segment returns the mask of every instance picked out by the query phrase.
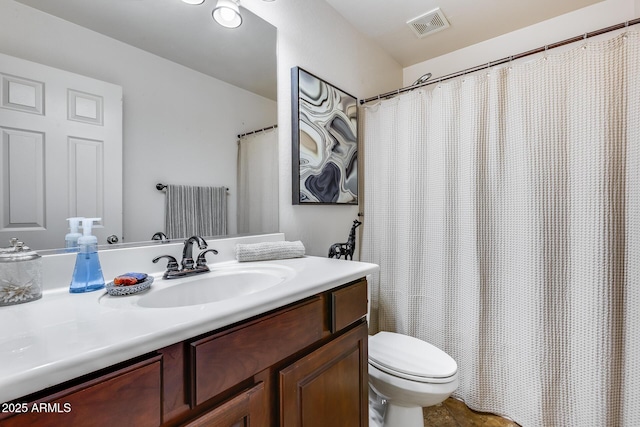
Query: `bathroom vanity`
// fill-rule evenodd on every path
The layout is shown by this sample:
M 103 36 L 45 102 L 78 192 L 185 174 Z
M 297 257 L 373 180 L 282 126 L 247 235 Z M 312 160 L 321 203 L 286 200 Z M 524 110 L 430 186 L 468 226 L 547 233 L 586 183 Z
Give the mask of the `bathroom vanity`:
M 252 264 L 277 264 L 295 271 L 287 281 L 264 290 L 222 301 L 184 307 L 138 308 L 133 298 L 117 300 L 134 302 L 118 306 L 86 296 L 83 300 L 97 303 L 98 320 L 125 318 L 111 326 L 124 328 L 129 321 L 145 324 L 132 326 L 133 332 L 123 331 L 119 343 L 113 330 L 108 333 L 104 343 L 94 345 L 94 357 L 75 358 L 90 372 L 8 401 L 0 414 L 0 425 L 5 426 L 169 426 L 320 426 L 335 425 L 368 426 L 367 326 L 365 317 L 367 310 L 367 284 L 364 276 L 377 270 L 377 266 L 370 264 L 310 257 L 297 259 Z M 36 382 L 41 374 L 51 368 L 44 359 L 27 373 Z M 119 349 L 132 356 L 113 364 Z M 54 363 L 65 369 L 74 358 Z M 0 383 L 0 390 L 8 386 L 10 379 Z M 70 296 L 66 295 L 58 301 L 69 301 Z M 67 373 L 80 372 L 76 366 Z M 149 348 L 154 342 L 162 345 Z M 162 281 L 153 285 L 161 288 Z

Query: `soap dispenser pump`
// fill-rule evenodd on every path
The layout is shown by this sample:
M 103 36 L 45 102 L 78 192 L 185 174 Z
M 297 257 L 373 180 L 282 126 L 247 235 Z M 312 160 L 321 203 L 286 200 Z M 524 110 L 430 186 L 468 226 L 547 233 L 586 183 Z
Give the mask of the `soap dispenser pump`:
M 78 252 L 78 239 L 83 235 L 78 231 L 80 222 L 83 218 L 81 217 L 73 217 L 71 218 L 66 218 L 69 222 L 69 228 L 70 232 L 65 236 L 65 247 L 68 252 Z
M 93 291 L 101 289 L 105 287 L 104 279 L 97 251 L 97 238 L 91 234 L 92 226 L 95 221 L 100 221 L 100 218 L 82 218 L 83 235 L 78 238 L 79 251 L 77 255 L 75 267 L 70 287 L 70 293 L 81 293 Z

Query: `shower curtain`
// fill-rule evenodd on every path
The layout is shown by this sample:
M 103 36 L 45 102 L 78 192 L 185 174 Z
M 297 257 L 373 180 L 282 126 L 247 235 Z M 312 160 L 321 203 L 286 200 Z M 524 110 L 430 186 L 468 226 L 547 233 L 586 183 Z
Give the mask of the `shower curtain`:
M 505 415 L 526 427 L 640 426 L 640 36 L 635 31 L 605 41 L 589 42 L 565 52 L 440 83 L 364 108 L 365 221 L 360 259 L 381 265 L 372 282 L 371 332 L 390 330 L 417 337 L 440 347 L 458 361 L 460 384 L 455 394 L 474 409 Z
M 278 207 L 278 134 L 277 129 L 273 129 L 242 136 L 238 142 L 238 200 L 237 213 L 238 233 L 254 233 L 277 232 L 279 228 Z

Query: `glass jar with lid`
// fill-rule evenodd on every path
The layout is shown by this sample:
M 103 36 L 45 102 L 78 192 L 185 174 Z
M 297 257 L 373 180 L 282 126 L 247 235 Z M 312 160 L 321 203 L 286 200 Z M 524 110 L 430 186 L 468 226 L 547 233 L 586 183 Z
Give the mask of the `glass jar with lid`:
M 0 306 L 6 306 L 34 301 L 42 297 L 42 263 L 41 256 L 14 238 L 11 241 L 11 247 L 0 249 Z

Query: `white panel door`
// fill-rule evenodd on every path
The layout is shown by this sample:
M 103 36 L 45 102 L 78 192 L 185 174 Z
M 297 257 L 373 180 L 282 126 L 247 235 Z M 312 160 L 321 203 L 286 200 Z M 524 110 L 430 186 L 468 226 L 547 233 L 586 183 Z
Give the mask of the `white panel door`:
M 100 244 L 106 244 L 107 235 L 115 235 L 122 240 L 122 87 L 6 55 L 0 54 L 0 247 L 7 246 L 11 237 L 17 237 L 34 249 L 57 248 L 64 247 L 64 237 L 67 232 L 67 217 L 102 217 L 101 223 L 93 228 Z

